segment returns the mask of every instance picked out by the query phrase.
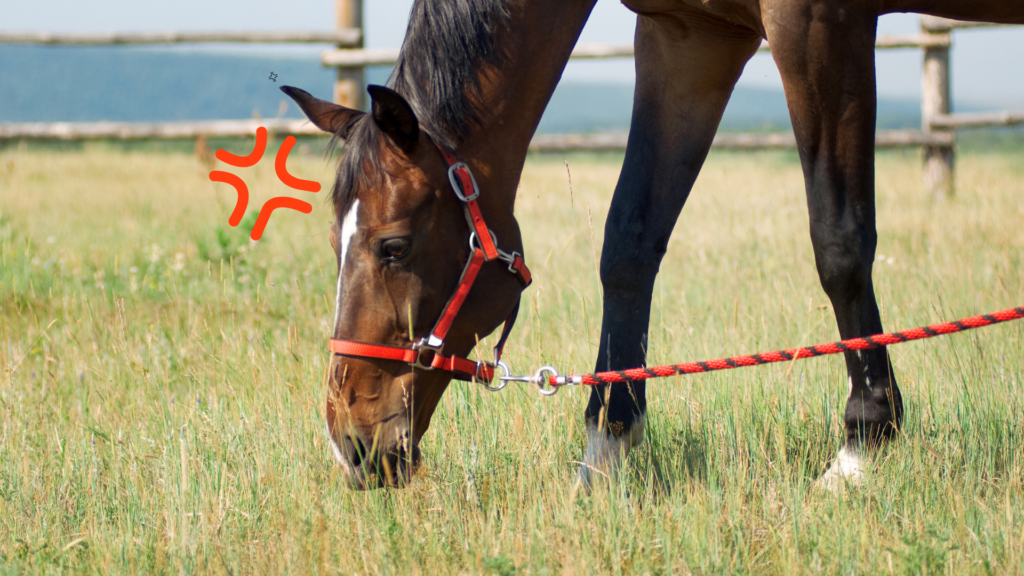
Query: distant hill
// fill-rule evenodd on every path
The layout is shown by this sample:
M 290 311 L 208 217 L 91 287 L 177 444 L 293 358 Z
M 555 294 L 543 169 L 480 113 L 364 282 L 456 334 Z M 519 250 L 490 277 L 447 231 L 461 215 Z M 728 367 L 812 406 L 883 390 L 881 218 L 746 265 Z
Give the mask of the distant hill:
M 331 96 L 334 70 L 321 68 L 317 60 L 226 55 L 201 52 L 182 52 L 145 48 L 103 47 L 46 47 L 0 46 L 0 122 L 111 121 L 160 121 L 251 118 L 255 112 L 264 117 L 276 116 L 285 97 L 278 89 L 283 84 L 296 85 L 322 98 Z M 633 87 L 626 84 L 564 83 L 558 87 L 538 130 L 545 133 L 575 133 L 627 131 L 631 112 Z M 787 129 L 790 125 L 784 95 L 779 91 L 738 88 L 729 105 L 721 128 L 729 131 Z M 920 126 L 918 101 L 881 99 L 879 103 L 879 126 L 887 129 Z M 384 83 L 389 70 L 380 68 L 368 71 L 369 82 Z M 301 117 L 299 110 L 289 102 L 284 117 Z M 272 71 L 278 75 L 276 83 L 268 78 Z

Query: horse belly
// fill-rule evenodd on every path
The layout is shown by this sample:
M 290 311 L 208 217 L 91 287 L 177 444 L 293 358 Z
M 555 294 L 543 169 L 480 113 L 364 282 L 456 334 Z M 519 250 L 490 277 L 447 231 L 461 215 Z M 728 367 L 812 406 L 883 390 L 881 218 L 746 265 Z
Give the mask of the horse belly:
M 967 2 L 960 0 L 885 0 L 883 12 L 912 12 L 962 20 L 1014 24 L 1024 24 L 1024 0 L 975 0 Z
M 679 16 L 691 21 L 704 19 L 718 23 L 726 23 L 760 31 L 764 29 L 760 19 L 760 4 L 758 0 L 622 0 L 623 4 L 632 11 L 642 15 L 653 15 L 662 14 Z

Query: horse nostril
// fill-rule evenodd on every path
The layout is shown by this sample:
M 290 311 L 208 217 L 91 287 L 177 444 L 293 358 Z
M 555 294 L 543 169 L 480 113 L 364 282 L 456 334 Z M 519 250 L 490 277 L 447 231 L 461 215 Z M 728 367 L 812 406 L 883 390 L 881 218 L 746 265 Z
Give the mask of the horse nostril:
M 350 435 L 346 435 L 344 441 L 344 454 L 353 467 L 359 467 L 365 455 L 365 450 L 361 440 Z

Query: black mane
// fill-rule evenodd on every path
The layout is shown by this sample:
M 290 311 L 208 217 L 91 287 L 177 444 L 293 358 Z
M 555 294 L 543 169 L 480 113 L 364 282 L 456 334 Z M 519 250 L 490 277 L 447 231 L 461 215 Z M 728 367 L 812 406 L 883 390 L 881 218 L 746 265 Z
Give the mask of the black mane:
M 409 101 L 422 126 L 426 127 L 437 144 L 453 151 L 479 120 L 479 113 L 473 103 L 480 90 L 478 71 L 481 65 L 501 67 L 505 56 L 494 43 L 495 32 L 504 26 L 508 17 L 508 0 L 416 0 L 412 9 L 405 39 L 396 66 L 387 84 Z M 379 154 L 387 142 L 367 114 L 360 118 L 349 131 L 332 198 L 338 213 L 344 213 L 354 198 L 356 186 L 385 170 Z

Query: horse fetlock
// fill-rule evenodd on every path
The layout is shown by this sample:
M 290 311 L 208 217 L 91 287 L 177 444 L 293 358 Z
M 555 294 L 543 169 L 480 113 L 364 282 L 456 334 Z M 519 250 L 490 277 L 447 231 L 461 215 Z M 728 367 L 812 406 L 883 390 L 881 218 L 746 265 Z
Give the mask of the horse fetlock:
M 903 405 L 899 390 L 888 378 L 873 382 L 869 377 L 863 386 L 853 386 L 848 400 L 844 417 L 847 444 L 855 446 L 874 446 L 893 437 L 902 425 Z

